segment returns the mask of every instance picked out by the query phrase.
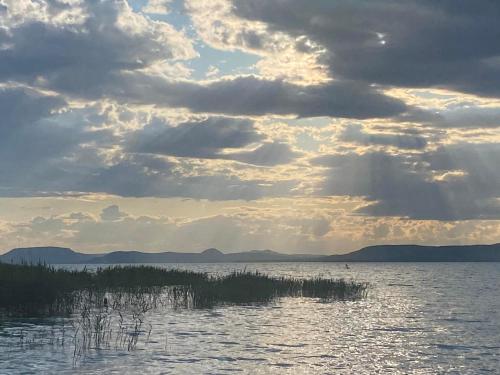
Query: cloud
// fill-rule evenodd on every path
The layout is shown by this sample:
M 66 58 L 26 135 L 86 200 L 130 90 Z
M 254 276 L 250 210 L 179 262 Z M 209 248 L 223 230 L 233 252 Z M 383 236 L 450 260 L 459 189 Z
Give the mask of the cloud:
M 213 200 L 217 201 L 240 200 L 255 200 L 267 197 L 276 197 L 289 195 L 298 182 L 292 179 L 276 181 L 264 178 L 243 179 L 226 170 L 219 173 L 210 173 L 206 171 L 199 173 L 195 173 L 188 168 L 185 172 L 173 169 L 176 165 L 159 158 L 147 157 L 136 155 L 129 155 L 106 166 L 103 159 L 98 161 L 103 164 L 93 165 L 79 165 L 78 161 L 74 163 L 58 165 L 41 164 L 44 168 L 38 171 L 25 169 L 26 175 L 15 174 L 12 179 L 3 180 L 0 186 L 0 196 L 5 197 L 77 196 L 95 193 L 137 198 L 148 197 L 168 198 L 175 197 Z
M 383 152 L 370 152 L 362 154 L 351 153 L 319 157 L 313 160 L 313 164 L 327 167 L 326 178 L 321 188 L 321 194 L 326 195 L 354 196 L 363 197 L 370 203 L 356 211 L 359 213 L 376 216 L 392 216 L 407 217 L 411 219 L 440 220 L 494 219 L 500 219 L 500 174 L 495 166 L 500 157 L 498 144 L 486 146 L 482 145 L 458 145 L 442 147 L 437 150 L 414 155 L 393 155 Z M 441 176 L 451 171 L 460 172 L 447 176 Z
M 473 129 L 489 128 L 491 129 L 500 128 L 500 107 L 489 107 L 467 106 L 443 111 L 437 116 L 429 122 L 429 124 L 436 127 L 444 128 Z
M 128 216 L 126 213 L 121 212 L 119 206 L 117 205 L 111 205 L 103 209 L 100 215 L 101 220 L 106 221 L 114 221 L 122 219 Z
M 263 136 L 257 133 L 252 121 L 243 119 L 235 119 L 220 117 L 211 117 L 203 121 L 184 123 L 174 127 L 168 125 L 161 121 L 153 122 L 136 132 L 130 135 L 128 150 L 132 152 L 147 153 L 200 158 L 215 158 L 222 157 L 220 151 L 227 149 L 237 149 L 262 140 Z
M 123 212 L 119 205 L 104 207 L 98 216 L 83 212 L 74 212 L 46 217 L 38 216 L 30 220 L 11 224 L 2 234 L 0 246 L 22 238 L 31 245 L 43 244 L 50 239 L 50 243 L 61 246 L 69 246 L 78 251 L 103 252 L 118 250 L 166 251 L 200 251 L 210 247 L 214 247 L 229 252 L 270 248 L 288 253 L 301 252 L 310 248 L 312 252 L 332 253 L 326 236 L 330 233 L 330 221 L 326 218 L 311 214 L 306 218 L 301 217 L 293 210 L 285 215 L 281 212 L 270 212 L 268 207 L 253 213 L 242 211 L 232 214 L 219 214 L 190 218 L 175 218 L 167 216 L 144 215 L 136 216 Z M 112 214 L 112 221 L 104 217 L 110 211 L 119 212 L 123 215 L 116 219 Z
M 88 192 L 113 194 L 125 197 L 179 197 L 215 200 L 255 200 L 263 197 L 289 195 L 292 187 L 296 185 L 297 181 L 290 180 L 284 181 L 272 181 L 264 179 L 258 179 L 244 180 L 232 174 L 206 174 L 190 175 L 175 170 L 173 164 L 153 156 L 139 155 L 130 155 L 122 160 L 106 168 L 100 168 L 77 185 L 75 190 Z
M 310 192 L 322 176 L 321 195 L 358 196 L 367 202 L 356 214 L 444 220 L 487 219 L 499 218 L 498 136 L 498 102 L 476 98 L 472 107 L 459 94 L 420 90 L 395 90 L 393 86 L 449 89 L 487 96 L 499 96 L 500 47 L 497 41 L 499 6 L 492 2 L 477 2 L 472 5 L 454 1 L 340 1 L 307 3 L 291 0 L 187 1 L 187 9 L 199 34 L 195 38 L 184 16 L 174 20 L 179 30 L 165 22 L 156 21 L 144 12 L 164 10 L 169 1 L 151 1 L 140 11 L 134 11 L 127 1 L 0 0 L 0 175 L 0 196 L 75 195 L 93 193 L 135 197 L 176 197 L 217 200 L 253 200 Z M 259 60 L 253 70 L 261 75 L 228 75 L 228 68 L 245 60 L 245 53 L 257 54 Z M 327 219 L 320 218 L 300 227 L 307 236 L 328 237 L 331 231 Z M 215 57 L 234 58 L 230 65 L 220 62 L 217 78 L 197 82 L 189 77 L 205 73 Z M 314 142 L 307 152 L 335 153 L 314 160 L 310 168 L 301 161 L 297 146 Z M 341 142 L 348 142 L 387 151 L 341 154 L 348 148 Z M 111 206 L 99 221 L 124 222 L 130 219 Z M 342 118 L 357 119 L 362 124 L 343 127 L 335 144 L 333 127 L 347 123 Z M 382 224 L 369 233 L 393 233 Z M 475 133 L 470 145 L 455 143 Z M 204 49 L 203 41 L 226 52 Z M 414 103 L 437 103 L 416 108 Z M 199 49 L 203 61 L 196 61 Z M 368 120 L 377 118 L 378 127 Z
M 290 163 L 300 154 L 292 151 L 289 145 L 278 142 L 267 142 L 261 143 L 265 138 L 262 134 L 258 133 L 252 121 L 244 119 L 221 117 L 210 117 L 206 119 L 195 122 L 182 123 L 176 126 L 171 126 L 160 120 L 155 120 L 143 128 L 131 134 L 126 149 L 130 152 L 193 158 L 210 159 L 232 160 L 254 165 L 271 166 Z M 253 144 L 257 146 L 250 150 L 234 151 Z
M 26 245 L 32 246 L 52 244 L 71 247 L 78 251 L 91 252 L 104 252 L 117 250 L 168 251 L 199 251 L 213 246 L 224 251 L 254 250 L 267 248 L 288 253 L 320 253 L 329 254 L 357 249 L 375 243 L 404 243 L 413 242 L 431 244 L 451 243 L 455 244 L 476 243 L 495 243 L 500 233 L 500 223 L 491 220 L 454 222 L 444 221 L 421 221 L 387 217 L 383 218 L 337 214 L 331 215 L 333 206 L 328 203 L 311 212 L 310 201 L 293 200 L 293 208 L 273 209 L 273 204 L 263 205 L 259 208 L 240 207 L 232 214 L 201 215 L 203 217 L 179 218 L 146 214 L 135 216 L 125 212 L 117 203 L 118 211 L 126 215 L 118 220 L 101 220 L 100 215 L 104 210 L 96 215 L 80 211 L 48 216 L 38 216 L 0 225 L 0 247 L 5 251 L 18 245 L 21 238 Z M 95 207 L 96 202 L 91 202 L 89 208 Z
M 73 113 L 69 111 L 56 112 L 61 110 L 65 104 L 64 100 L 56 96 L 43 95 L 32 90 L 19 88 L 2 88 L 0 92 L 0 108 L 2 112 L 2 118 L 0 122 L 0 171 L 2 178 L 0 185 L 0 195 L 24 195 L 34 191 L 42 192 L 50 190 L 57 191 L 62 187 L 65 191 L 73 185 L 73 180 L 81 173 L 85 173 L 85 160 L 88 147 L 115 141 L 113 135 L 108 129 L 92 129 L 92 123 L 84 116 L 80 116 L 76 119 L 72 118 Z M 96 167 L 94 155 L 91 163 Z M 61 181 L 66 181 L 61 187 Z M 85 114 L 84 110 L 79 114 Z
M 16 87 L 5 87 L 0 87 L 0 112 L 2 116 L 0 123 L 0 134 L 5 137 L 12 132 L 17 131 L 21 128 L 28 126 L 43 118 L 49 117 L 53 112 L 58 110 L 66 105 L 65 100 L 58 96 L 43 95 L 33 90 Z
M 427 141 L 424 137 L 416 135 L 399 134 L 369 133 L 364 132 L 362 125 L 347 125 L 339 135 L 339 140 L 349 142 L 358 143 L 364 145 L 371 145 L 392 146 L 401 149 L 424 149 L 427 145 Z
M 252 76 L 241 77 L 216 81 L 203 84 L 188 82 L 177 82 L 153 80 L 143 76 L 132 75 L 127 77 L 121 84 L 128 84 L 128 89 L 115 88 L 111 94 L 115 97 L 120 98 L 120 92 L 125 91 L 123 99 L 135 100 L 139 102 L 146 101 L 162 106 L 184 107 L 196 112 L 254 116 L 270 114 L 281 115 L 295 115 L 299 117 L 306 117 L 327 116 L 364 119 L 395 116 L 410 110 L 403 102 L 397 99 L 384 95 L 375 89 L 362 84 L 345 81 L 338 81 L 322 85 L 302 86 L 288 83 L 281 80 L 267 80 Z M 137 87 L 142 87 L 142 91 L 136 91 Z
M 175 72 L 183 71 L 184 76 L 187 69 L 178 66 L 178 61 L 198 57 L 192 42 L 184 33 L 164 22 L 154 21 L 141 13 L 134 12 L 125 0 L 100 1 L 91 0 L 73 5 L 82 16 L 77 18 L 65 16 L 68 21 L 59 24 L 51 21 L 67 10 L 68 6 L 47 8 L 52 17 L 22 16 L 20 12 L 16 13 L 16 22 L 8 24 L 0 33 L 0 44 L 6 47 L 0 49 L 0 79 L 25 83 L 35 87 L 49 89 L 69 96 L 88 100 L 111 99 L 131 104 L 154 104 L 158 106 L 187 108 L 194 112 L 215 113 L 234 115 L 295 115 L 301 117 L 328 116 L 355 118 L 391 117 L 409 110 L 402 101 L 387 96 L 367 84 L 344 79 L 320 84 L 306 86 L 293 84 L 280 79 L 267 79 L 252 77 L 240 77 L 203 83 L 178 80 Z M 13 18 L 14 7 L 9 6 L 6 12 Z
M 232 13 L 244 20 L 263 23 L 269 32 L 285 33 L 295 38 L 306 37 L 323 47 L 325 51 L 320 59 L 329 66 L 331 76 L 363 82 L 406 87 L 440 87 L 487 96 L 500 96 L 500 48 L 497 41 L 500 30 L 498 19 L 500 15 L 500 4 L 489 1 L 472 2 L 456 1 L 414 1 L 398 2 L 387 0 L 373 2 L 344 0 L 333 2 L 316 2 L 312 4 L 296 0 L 272 1 L 248 0 L 232 0 Z
M 172 1 L 173 0 L 148 0 L 147 4 L 142 9 L 142 11 L 146 13 L 161 14 L 166 14 L 170 13 L 169 6 Z
M 131 150 L 117 149 L 129 133 L 105 125 L 117 119 L 102 112 L 98 106 L 72 110 L 65 107 L 67 103 L 58 96 L 42 94 L 31 89 L 2 87 L 0 91 L 0 109 L 3 115 L 0 124 L 0 196 L 37 196 L 94 193 L 141 197 L 147 196 L 204 198 L 213 200 L 256 199 L 266 196 L 287 195 L 294 181 L 270 181 L 263 177 L 244 179 L 237 177 L 228 169 L 218 172 L 196 168 L 188 163 L 179 168 L 179 163 L 167 160 L 163 155 L 186 156 L 198 158 L 237 160 L 242 162 L 261 165 L 274 165 L 291 161 L 296 156 L 289 148 L 263 141 L 264 137 L 257 132 L 252 121 L 240 119 L 210 118 L 204 121 L 187 123 L 172 127 L 160 122 L 153 123 L 131 137 L 137 149 Z M 256 148 L 248 151 L 243 147 L 254 144 Z
M 23 82 L 78 96 L 91 91 L 102 92 L 102 87 L 107 84 L 111 85 L 119 79 L 123 71 L 138 71 L 146 69 L 157 63 L 170 59 L 187 59 L 197 56 L 190 40 L 167 23 L 154 21 L 138 13 L 133 12 L 126 1 L 118 0 L 104 1 L 90 0 L 72 5 L 84 14 L 83 21 L 60 25 L 53 22 L 53 17 L 34 19 L 28 15 L 17 18 L 23 20 L 7 27 L 0 35 L 0 44 L 6 47 L 0 49 L 0 79 Z M 7 15 L 15 8 L 11 5 L 7 9 Z M 52 2 L 40 2 L 45 5 Z
M 234 160 L 249 164 L 264 166 L 274 166 L 282 164 L 288 164 L 301 155 L 300 153 L 291 150 L 290 146 L 288 144 L 277 142 L 267 142 L 252 150 L 232 153 L 224 155 L 224 159 Z
M 29 221 L 14 225 L 8 235 L 13 238 L 20 237 L 33 244 L 39 244 L 51 237 L 51 243 L 72 247 L 76 250 L 104 251 L 121 250 L 170 251 L 200 251 L 209 247 L 215 247 L 227 251 L 234 251 L 263 249 L 271 237 L 273 242 L 283 244 L 283 236 L 289 245 L 297 242 L 306 243 L 311 233 L 302 233 L 299 228 L 303 225 L 315 227 L 314 218 L 309 222 L 292 222 L 289 217 L 272 221 L 268 218 L 248 217 L 236 215 L 215 215 L 187 220 L 177 220 L 164 216 L 133 216 L 125 213 L 118 219 L 109 220 L 103 217 L 111 208 L 107 207 L 102 210 L 99 219 L 89 214 L 80 212 L 48 217 L 37 217 Z M 111 210 L 121 212 L 117 204 Z M 288 246 L 288 253 L 296 250 Z M 274 231 L 268 231 L 271 226 Z
M 179 162 L 166 160 L 164 154 L 200 158 L 237 160 L 248 163 L 263 165 L 275 165 L 292 160 L 295 154 L 287 148 L 276 145 L 269 147 L 250 120 L 216 118 L 169 127 L 159 122 L 143 129 L 142 136 L 136 135 L 132 138 L 144 149 L 124 150 L 119 147 L 129 133 L 110 128 L 106 124 L 117 119 L 100 111 L 99 107 L 91 107 L 74 110 L 64 109 L 66 103 L 60 97 L 44 95 L 29 89 L 13 88 L 1 88 L 0 93 L 0 103 L 4 118 L 0 122 L 0 196 L 20 197 L 93 193 L 104 193 L 123 196 L 144 197 L 148 196 L 204 198 L 213 200 L 258 199 L 265 196 L 288 195 L 295 181 L 272 181 L 263 176 L 244 179 L 237 177 L 231 169 L 216 171 L 185 163 L 181 167 Z M 241 148 L 254 143 L 261 146 L 249 151 Z M 155 138 L 161 142 L 151 143 Z M 224 155 L 225 150 L 234 150 Z
M 216 49 L 232 51 L 237 50 L 261 57 L 254 67 L 258 70 L 259 74 L 267 79 L 283 79 L 287 81 L 302 84 L 314 84 L 328 81 L 327 69 L 319 60 L 322 48 L 305 37 L 294 38 L 282 32 L 270 32 L 264 23 L 240 18 L 233 13 L 231 2 L 224 0 L 212 0 L 208 2 L 203 0 L 185 0 L 185 7 L 191 18 L 194 28 L 201 39 L 210 46 Z

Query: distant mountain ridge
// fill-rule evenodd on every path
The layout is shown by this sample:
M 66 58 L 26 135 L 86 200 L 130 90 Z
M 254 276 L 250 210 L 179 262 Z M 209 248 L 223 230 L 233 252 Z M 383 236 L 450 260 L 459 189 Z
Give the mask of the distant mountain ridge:
M 500 262 L 500 243 L 489 245 L 460 245 L 438 246 L 406 245 L 378 245 L 366 247 L 348 254 L 328 256 L 324 261 L 349 262 Z
M 17 248 L 10 251 L 0 257 L 0 261 L 8 263 L 22 263 L 35 264 L 39 263 L 56 264 L 119 264 L 142 263 L 208 263 L 231 262 L 256 262 L 311 261 L 322 258 L 324 256 L 304 255 L 292 255 L 284 254 L 268 250 L 255 250 L 246 252 L 230 253 L 226 254 L 216 249 L 211 248 L 198 253 L 171 252 L 149 253 L 137 251 L 118 251 L 102 254 L 86 254 L 76 252 L 68 248 L 54 247 L 35 247 L 31 248 Z
M 85 254 L 76 252 L 69 248 L 57 247 L 30 247 L 28 248 L 16 248 L 1 256 L 0 257 L 0 261 L 11 263 L 21 263 L 23 262 L 35 264 L 39 263 L 56 264 L 72 264 L 85 263 L 96 257 L 95 255 Z
M 408 245 L 379 245 L 366 247 L 348 254 L 332 255 L 283 254 L 269 250 L 257 250 L 233 253 L 225 253 L 213 248 L 197 253 L 170 252 L 148 253 L 137 251 L 117 251 L 101 254 L 88 254 L 80 253 L 68 248 L 56 247 L 43 247 L 17 248 L 10 251 L 0 257 L 0 261 L 8 263 L 28 263 L 35 264 L 39 263 L 56 264 L 122 264 L 145 263 L 219 263 L 226 262 L 230 263 L 273 262 L 421 262 L 500 262 L 500 243 L 491 245 L 434 246 Z

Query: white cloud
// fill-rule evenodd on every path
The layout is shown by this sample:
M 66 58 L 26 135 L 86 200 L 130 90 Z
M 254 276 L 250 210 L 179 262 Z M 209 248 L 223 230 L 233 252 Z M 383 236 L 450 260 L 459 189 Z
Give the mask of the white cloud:
M 367 245 L 385 243 L 407 243 L 440 244 L 445 243 L 462 244 L 495 242 L 500 234 L 500 223 L 496 221 L 480 221 L 446 222 L 405 220 L 390 218 L 371 218 L 347 215 L 341 208 L 342 204 L 337 205 L 337 213 L 327 202 L 327 207 L 316 206 L 311 214 L 309 202 L 296 200 L 293 207 L 274 206 L 277 202 L 269 202 L 261 207 L 238 207 L 237 212 L 184 219 L 165 216 L 142 215 L 134 216 L 124 212 L 116 205 L 112 210 L 120 213 L 119 217 L 99 218 L 85 212 L 74 212 L 53 216 L 38 216 L 28 221 L 0 223 L 0 245 L 5 251 L 21 243 L 27 246 L 49 245 L 69 246 L 79 251 L 94 252 L 104 252 L 116 250 L 170 251 L 200 251 L 210 247 L 215 247 L 227 252 L 268 248 L 287 253 L 313 253 L 327 254 L 347 252 Z M 105 217 L 109 207 L 100 212 Z M 304 214 L 309 210 L 309 215 Z
M 226 50 L 240 50 L 245 52 L 259 55 L 262 59 L 256 65 L 260 75 L 268 79 L 282 79 L 299 84 L 311 84 L 329 81 L 326 69 L 320 62 L 322 48 L 311 40 L 303 37 L 295 38 L 284 33 L 271 30 L 265 23 L 252 20 L 245 20 L 233 14 L 231 1 L 227 0 L 187 0 L 186 5 L 196 30 L 205 43 L 216 48 Z
M 142 8 L 143 13 L 162 14 L 168 14 L 170 11 L 169 6 L 172 1 L 173 0 L 148 0 L 147 4 Z

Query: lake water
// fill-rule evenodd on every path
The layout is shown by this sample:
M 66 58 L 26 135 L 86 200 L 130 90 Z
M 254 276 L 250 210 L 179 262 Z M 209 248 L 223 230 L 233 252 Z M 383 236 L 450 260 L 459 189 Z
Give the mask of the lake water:
M 372 283 L 368 298 L 362 301 L 326 303 L 311 299 L 285 298 L 266 306 L 234 306 L 203 310 L 155 310 L 147 313 L 149 337 L 144 333 L 134 350 L 110 348 L 90 351 L 75 362 L 72 343 L 60 344 L 63 335 L 68 343 L 70 334 L 61 328 L 61 320 L 41 320 L 5 321 L 0 323 L 0 374 L 209 374 L 241 373 L 260 374 L 500 374 L 500 263 L 369 263 L 351 264 L 350 270 L 337 263 L 268 263 L 264 264 L 182 264 L 175 267 L 215 273 L 226 273 L 236 269 L 258 270 L 268 274 L 301 277 L 339 277 Z M 33 341 L 20 345 L 20 333 Z M 48 337 L 56 338 L 57 343 L 48 342 Z

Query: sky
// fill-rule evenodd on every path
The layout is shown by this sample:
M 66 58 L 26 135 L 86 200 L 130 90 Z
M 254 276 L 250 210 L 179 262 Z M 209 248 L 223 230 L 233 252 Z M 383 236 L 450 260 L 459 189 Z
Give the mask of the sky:
M 500 242 L 500 2 L 489 0 L 113 0 L 0 0 L 0 254 L 16 247 L 54 245 L 91 253 L 118 250 L 166 251 L 198 251 L 213 247 L 228 252 L 266 248 L 289 253 L 331 254 L 348 252 L 368 245 L 413 243 L 437 245 Z

